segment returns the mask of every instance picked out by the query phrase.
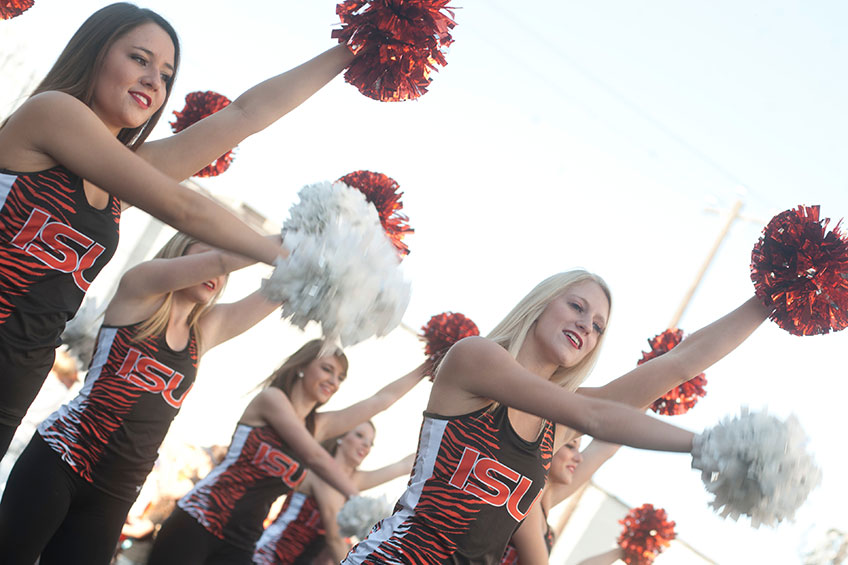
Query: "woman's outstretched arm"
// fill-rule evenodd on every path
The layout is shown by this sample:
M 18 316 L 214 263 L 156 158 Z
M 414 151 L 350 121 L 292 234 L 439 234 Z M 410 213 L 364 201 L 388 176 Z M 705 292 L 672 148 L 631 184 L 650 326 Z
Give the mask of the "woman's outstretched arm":
M 346 46 L 338 45 L 295 68 L 259 83 L 235 99 L 233 103 L 173 136 L 160 140 L 145 143 L 139 150 L 139 154 L 173 179 L 182 180 L 192 175 L 219 157 L 249 136 L 264 129 L 300 105 L 349 65 L 354 57 Z
M 668 352 L 641 365 L 604 386 L 596 388 L 580 388 L 579 393 L 624 403 L 637 407 L 645 407 L 670 390 L 691 379 L 731 352 L 753 333 L 769 315 L 773 308 L 763 306 L 758 298 L 752 297 L 733 311 L 689 336 Z
M 441 412 L 434 398 L 463 395 L 469 398 L 478 398 L 480 408 L 492 400 L 564 425 L 602 440 L 644 449 L 687 453 L 691 451 L 694 434 L 650 417 L 629 406 L 570 392 L 525 369 L 499 345 L 483 337 L 470 337 L 462 340 L 453 346 L 443 361 L 431 395 L 430 409 L 447 416 L 459 414 Z
M 39 94 L 28 100 L 10 119 L 7 125 L 28 131 L 26 143 L 36 151 L 47 155 L 76 174 L 116 197 L 138 207 L 168 224 L 213 246 L 270 264 L 285 251 L 272 241 L 257 232 L 210 198 L 180 185 L 120 143 L 106 128 L 94 112 L 79 100 L 67 94 L 53 91 Z

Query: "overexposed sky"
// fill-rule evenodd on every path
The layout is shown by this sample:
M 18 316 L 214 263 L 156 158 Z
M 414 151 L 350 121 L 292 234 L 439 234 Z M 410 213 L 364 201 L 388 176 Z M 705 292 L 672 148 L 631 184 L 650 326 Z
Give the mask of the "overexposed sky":
M 415 329 L 441 310 L 458 310 L 474 319 L 485 334 L 539 279 L 580 265 L 601 274 L 613 288 L 614 308 L 605 352 L 589 383 L 597 385 L 632 368 L 650 338 L 665 328 L 724 222 L 708 208 L 727 209 L 742 198 L 744 219 L 735 223 L 679 326 L 691 332 L 736 306 L 753 292 L 747 273 L 751 249 L 763 224 L 775 213 L 798 204 L 821 204 L 823 214 L 837 219 L 848 214 L 848 75 L 847 4 L 835 1 L 624 2 L 457 0 L 455 39 L 446 67 L 436 74 L 429 93 L 416 102 L 374 103 L 339 78 L 269 129 L 242 143 L 230 170 L 219 178 L 199 181 L 219 194 L 242 199 L 281 223 L 300 186 L 364 168 L 383 172 L 399 181 L 414 234 L 407 240 L 412 251 L 403 266 L 413 285 L 413 298 L 404 322 Z M 759 530 L 714 517 L 687 457 L 624 450 L 596 476 L 599 484 L 633 506 L 648 502 L 666 508 L 681 538 L 720 563 L 798 563 L 800 551 L 831 527 L 847 529 L 843 423 L 839 419 L 848 390 L 844 357 L 846 334 L 797 339 L 768 322 L 739 350 L 708 371 L 708 396 L 690 413 L 674 421 L 697 431 L 746 404 L 780 414 L 797 413 L 824 472 L 824 482 L 799 513 L 797 524 Z M 173 23 L 183 42 L 183 64 L 168 111 L 181 109 L 186 92 L 213 89 L 232 98 L 253 84 L 331 47 L 335 2 L 326 0 L 243 1 L 152 1 L 141 4 L 158 11 Z M 42 74 L 83 19 L 106 2 L 39 0 L 20 18 L 0 23 L 0 61 L 18 77 Z M 1 68 L 0 103 L 17 93 Z

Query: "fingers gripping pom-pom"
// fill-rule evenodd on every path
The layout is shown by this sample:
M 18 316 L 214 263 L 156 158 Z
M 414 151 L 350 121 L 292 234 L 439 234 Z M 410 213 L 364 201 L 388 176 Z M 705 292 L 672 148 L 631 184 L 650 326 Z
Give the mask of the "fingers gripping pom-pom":
M 355 171 L 340 178 L 339 181 L 359 190 L 365 195 L 367 201 L 375 206 L 382 225 L 392 243 L 396 248 L 401 259 L 409 253 L 409 248 L 402 240 L 406 234 L 415 231 L 407 224 L 408 218 L 399 211 L 404 207 L 400 200 L 403 193 L 398 191 L 400 185 L 393 179 L 384 174 L 367 171 Z
M 338 5 L 336 11 L 343 27 L 332 32 L 332 36 L 348 46 L 357 56 L 345 72 L 345 80 L 356 87 L 366 96 L 381 101 L 399 101 L 417 98 L 426 92 L 431 81 L 430 74 L 439 65 L 444 67 L 447 63 L 444 52 L 453 41 L 449 32 L 455 25 L 452 8 L 448 7 L 449 0 L 346 0 Z
M 774 217 L 764 229 L 761 237 L 752 252 L 751 276 L 757 294 L 765 304 L 773 305 L 775 309 L 770 317 L 778 326 L 795 335 L 813 335 L 842 330 L 848 325 L 848 240 L 840 230 L 840 222 L 830 231 L 825 230 L 830 219 L 820 219 L 818 206 L 798 206 L 798 208 L 785 211 Z
M 204 118 L 222 109 L 232 102 L 226 97 L 213 91 L 197 91 L 189 93 L 186 97 L 186 105 L 182 111 L 174 111 L 175 119 L 170 124 L 174 133 L 178 133 Z M 203 177 L 210 177 L 219 175 L 228 169 L 233 159 L 233 150 L 229 150 L 213 162 L 197 172 L 194 176 Z
M 425 341 L 425 352 L 434 368 L 454 343 L 466 337 L 480 335 L 478 327 L 472 320 L 460 313 L 446 312 L 432 316 L 421 329 L 420 338 Z M 432 370 L 430 376 L 432 377 Z
M 663 415 L 678 415 L 686 413 L 697 403 L 699 398 L 705 396 L 706 392 L 704 388 L 708 382 L 702 373 L 668 392 L 654 402 L 650 407 L 654 412 Z M 639 365 L 668 352 L 682 341 L 683 333 L 680 329 L 666 331 L 648 340 L 651 347 L 651 352 L 643 352 L 643 358 L 636 363 Z
M 618 522 L 625 526 L 618 540 L 618 544 L 625 551 L 624 562 L 631 565 L 650 565 L 654 560 L 670 543 L 676 537 L 675 522 L 668 520 L 665 509 L 656 509 L 650 504 L 645 504 L 640 507 L 632 509 L 625 518 Z
M 365 538 L 375 524 L 392 513 L 392 506 L 385 497 L 376 498 L 361 496 L 354 496 L 347 501 L 337 515 L 337 520 L 341 535 L 346 536 L 354 536 L 361 540 Z
M 35 0 L 0 0 L 0 19 L 4 20 L 8 20 L 18 16 L 33 6 Z
M 375 335 L 386 335 L 399 324 L 410 298 L 410 286 L 402 277 L 397 255 L 381 226 L 375 208 L 367 203 L 362 193 L 340 182 L 332 184 L 327 182 L 304 187 L 299 193 L 300 202 L 290 208 L 290 215 L 283 227 L 283 245 L 291 252 L 287 258 L 279 260 L 271 277 L 263 282 L 263 292 L 269 299 L 284 301 L 282 315 L 302 329 L 311 321 L 319 322 L 326 341 L 349 346 Z
M 710 505 L 724 517 L 729 516 L 735 520 L 741 515 L 750 516 L 753 528 L 762 524 L 773 526 L 787 518 L 791 519 L 810 493 L 820 482 L 821 474 L 812 457 L 805 449 L 807 439 L 796 418 L 791 415 L 785 422 L 764 412 L 752 413 L 743 407 L 741 416 L 724 420 L 695 438 L 692 453 L 693 458 L 692 467 L 701 470 L 705 487 L 714 497 Z

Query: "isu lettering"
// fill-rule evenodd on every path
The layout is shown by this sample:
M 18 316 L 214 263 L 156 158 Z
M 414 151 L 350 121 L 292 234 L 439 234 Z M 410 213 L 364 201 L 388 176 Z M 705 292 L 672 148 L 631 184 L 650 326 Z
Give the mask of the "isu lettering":
M 91 267 L 105 249 L 103 246 L 69 226 L 57 221 L 50 221 L 50 215 L 41 209 L 34 208 L 26 222 L 12 240 L 11 244 L 23 250 L 52 269 L 67 273 L 72 273 L 76 285 L 83 291 L 87 291 L 91 282 L 85 279 L 82 272 Z M 68 244 L 75 244 L 84 251 L 81 257 L 78 251 Z
M 127 380 L 131 383 L 149 392 L 161 394 L 165 401 L 171 406 L 178 409 L 191 389 L 193 384 L 186 389 L 180 398 L 175 397 L 175 392 L 184 379 L 184 375 L 157 361 L 144 355 L 138 350 L 134 348 L 130 348 L 117 374 L 118 376 Z
M 526 510 L 522 511 L 518 507 L 520 502 L 532 485 L 532 480 L 494 459 L 482 457 L 480 452 L 469 447 L 465 447 L 463 454 L 449 482 L 450 485 L 471 494 L 493 506 L 499 507 L 506 505 L 507 511 L 517 521 L 523 520 L 535 500 L 528 505 Z M 474 482 L 468 481 L 471 476 L 487 488 L 483 488 Z M 541 494 L 540 490 L 536 498 Z
M 299 477 L 293 478 L 300 468 L 299 463 L 293 460 L 284 453 L 276 449 L 266 442 L 262 442 L 252 461 L 254 465 L 268 473 L 275 476 L 279 476 L 286 485 L 292 488 L 296 488 L 306 475 L 302 472 Z

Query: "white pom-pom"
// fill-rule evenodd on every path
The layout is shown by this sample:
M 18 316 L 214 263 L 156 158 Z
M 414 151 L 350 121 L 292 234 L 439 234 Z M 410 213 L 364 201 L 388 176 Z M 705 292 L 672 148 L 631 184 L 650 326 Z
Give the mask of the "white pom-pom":
M 735 520 L 741 515 L 750 516 L 754 528 L 762 524 L 773 526 L 787 518 L 792 519 L 811 491 L 821 481 L 821 472 L 805 448 L 807 438 L 794 415 L 783 421 L 764 412 L 752 413 L 743 406 L 741 416 L 726 419 L 695 438 L 692 453 L 693 458 L 692 467 L 701 470 L 706 489 L 714 495 L 711 506 L 724 517 L 729 516 Z
M 381 226 L 377 212 L 360 191 L 339 182 L 333 184 L 325 182 L 304 187 L 299 194 L 301 201 L 290 209 L 290 217 L 283 226 L 283 245 L 291 251 L 289 257 L 278 261 L 271 277 L 263 282 L 262 293 L 274 300 L 284 300 L 282 316 L 291 318 L 291 323 L 303 329 L 309 321 L 319 322 L 327 342 L 349 346 L 375 335 L 386 335 L 399 324 L 410 298 L 410 285 L 402 278 L 397 253 Z
M 340 529 L 340 533 L 344 536 L 355 536 L 360 540 L 364 539 L 375 524 L 392 513 L 392 506 L 385 496 L 376 498 L 361 496 L 354 496 L 347 501 L 337 515 L 337 521 Z

